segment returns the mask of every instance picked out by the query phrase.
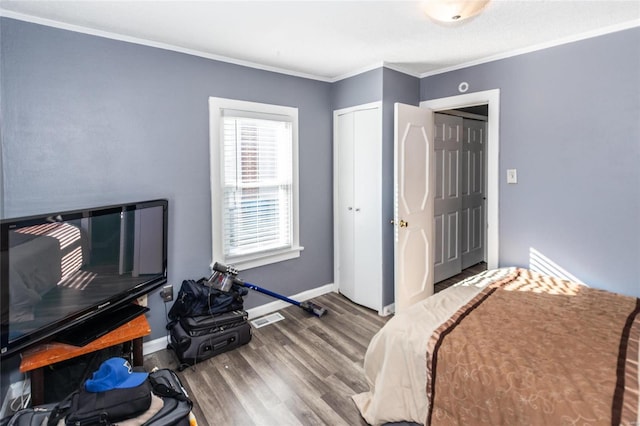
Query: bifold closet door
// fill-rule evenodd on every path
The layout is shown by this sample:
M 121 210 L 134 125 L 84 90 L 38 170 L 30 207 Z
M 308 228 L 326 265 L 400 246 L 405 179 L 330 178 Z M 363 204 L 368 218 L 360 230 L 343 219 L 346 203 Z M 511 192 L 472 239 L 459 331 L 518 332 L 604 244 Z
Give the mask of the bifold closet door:
M 484 260 L 486 225 L 485 200 L 485 184 L 486 122 L 443 114 L 435 114 L 436 196 L 434 205 L 435 211 L 434 218 L 436 235 L 435 266 L 435 282 L 439 282 L 459 273 L 464 269 Z
M 337 117 L 336 166 L 337 191 L 338 249 L 338 280 L 340 292 L 353 301 L 357 303 L 379 311 L 381 307 L 381 263 L 382 259 L 381 186 L 381 134 L 380 111 L 377 107 L 342 114 Z
M 462 222 L 461 243 L 462 265 L 463 269 L 485 260 L 485 244 L 486 224 L 485 199 L 486 195 L 485 184 L 486 122 L 470 119 L 463 120 L 464 137 L 462 147 L 462 177 L 461 182 L 462 204 L 461 216 Z
M 381 125 L 379 120 L 380 114 L 378 109 L 369 109 L 354 112 L 354 153 L 355 157 L 354 168 L 354 248 L 354 265 L 356 288 L 355 301 L 360 304 L 376 310 L 380 310 L 381 297 L 382 227 L 381 217 L 382 213 L 381 196 L 382 187 L 381 176 Z
M 336 139 L 334 146 L 336 159 L 334 167 L 336 168 L 335 173 L 337 197 L 336 219 L 337 233 L 337 247 L 338 257 L 336 261 L 338 267 L 337 271 L 338 275 L 339 291 L 350 299 L 354 301 L 356 291 L 355 266 L 353 261 L 355 254 L 355 234 L 353 209 L 354 201 L 354 113 L 346 113 L 338 116 L 335 124 L 336 128 Z
M 435 132 L 434 139 L 434 146 L 436 161 L 436 188 L 434 205 L 435 239 L 435 255 L 434 282 L 439 282 L 461 272 L 462 266 L 460 245 L 461 237 L 461 219 L 462 199 L 460 189 L 460 161 L 463 132 L 463 119 L 459 117 L 436 113 L 434 117 Z

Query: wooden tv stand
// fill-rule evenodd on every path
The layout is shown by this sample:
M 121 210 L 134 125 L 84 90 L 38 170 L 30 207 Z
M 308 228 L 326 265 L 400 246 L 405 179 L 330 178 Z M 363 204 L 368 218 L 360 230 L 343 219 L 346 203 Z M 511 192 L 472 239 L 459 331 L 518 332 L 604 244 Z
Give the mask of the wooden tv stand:
M 22 358 L 20 366 L 20 372 L 31 372 L 31 393 L 33 406 L 44 404 L 44 367 L 103 349 L 127 342 L 132 342 L 133 366 L 143 366 L 143 360 L 142 343 L 143 337 L 152 333 L 145 315 L 140 315 L 129 322 L 101 337 L 82 347 L 78 347 L 58 342 L 51 342 L 34 347 L 22 353 Z

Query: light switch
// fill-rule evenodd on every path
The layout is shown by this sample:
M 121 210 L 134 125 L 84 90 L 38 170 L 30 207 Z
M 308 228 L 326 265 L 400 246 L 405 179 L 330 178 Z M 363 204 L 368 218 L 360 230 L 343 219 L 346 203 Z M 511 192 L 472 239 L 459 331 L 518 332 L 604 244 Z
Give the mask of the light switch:
M 510 184 L 516 184 L 517 182 L 517 170 L 515 169 L 507 169 L 507 183 Z

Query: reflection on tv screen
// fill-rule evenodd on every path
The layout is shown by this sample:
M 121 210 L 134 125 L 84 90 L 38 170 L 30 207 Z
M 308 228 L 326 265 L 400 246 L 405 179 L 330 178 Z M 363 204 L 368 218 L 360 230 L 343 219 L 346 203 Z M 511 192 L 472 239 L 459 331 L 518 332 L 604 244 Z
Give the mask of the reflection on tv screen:
M 163 222 L 163 206 L 156 206 L 149 208 L 64 221 L 55 219 L 47 223 L 18 227 L 9 231 L 8 239 L 9 295 L 9 341 L 64 318 L 72 314 L 108 300 L 164 273 Z

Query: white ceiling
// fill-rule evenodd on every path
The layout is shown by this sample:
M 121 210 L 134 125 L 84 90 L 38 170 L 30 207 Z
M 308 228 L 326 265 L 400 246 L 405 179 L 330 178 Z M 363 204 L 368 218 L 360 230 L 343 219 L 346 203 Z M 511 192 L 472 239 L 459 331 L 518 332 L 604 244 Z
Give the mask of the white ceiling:
M 328 81 L 333 81 L 383 64 L 416 76 L 423 76 L 449 69 L 640 25 L 640 0 L 525 0 L 492 0 L 481 15 L 470 20 L 449 25 L 436 23 L 422 13 L 419 2 L 407 1 L 56 1 L 0 0 L 0 15 L 189 53 Z

